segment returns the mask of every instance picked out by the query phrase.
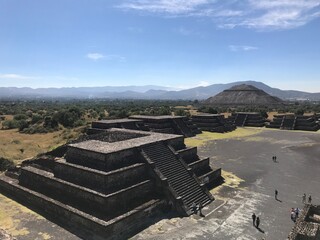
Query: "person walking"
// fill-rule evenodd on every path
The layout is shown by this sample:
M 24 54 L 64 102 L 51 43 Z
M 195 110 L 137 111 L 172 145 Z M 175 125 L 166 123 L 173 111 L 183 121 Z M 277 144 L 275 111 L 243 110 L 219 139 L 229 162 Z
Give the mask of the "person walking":
M 253 226 L 255 226 L 256 222 L 256 217 L 255 213 L 252 214 Z
M 308 203 L 311 204 L 312 200 L 311 194 L 310 196 L 309 194 Z
M 304 193 L 302 197 L 302 201 L 305 205 L 306 201 L 306 193 Z
M 259 228 L 260 222 L 260 218 L 258 216 L 256 219 L 256 227 Z
M 279 190 L 275 189 L 275 199 L 278 200 L 278 191 Z

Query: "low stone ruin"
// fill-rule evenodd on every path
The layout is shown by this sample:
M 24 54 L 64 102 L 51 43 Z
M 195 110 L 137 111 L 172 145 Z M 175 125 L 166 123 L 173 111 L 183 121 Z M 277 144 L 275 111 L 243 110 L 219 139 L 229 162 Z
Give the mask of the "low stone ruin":
M 319 130 L 320 126 L 318 122 L 317 121 L 316 115 L 310 116 L 306 116 L 290 114 L 277 114 L 279 115 L 274 115 L 273 119 L 267 127 L 270 128 L 274 128 L 288 130 L 296 130 L 311 131 L 315 131 Z
M 109 129 L 95 129 L 91 132 L 96 134 L 84 137 L 79 141 L 70 144 L 56 152 L 51 152 L 52 155 L 57 154 L 64 157 L 45 156 L 26 162 L 20 167 L 0 175 L 0 192 L 33 209 L 64 228 L 84 239 L 125 239 L 140 231 L 164 216 L 163 211 L 170 209 L 181 216 L 187 216 L 192 214 L 192 203 L 206 205 L 214 200 L 207 187 L 215 184 L 221 180 L 221 169 L 213 170 L 209 164 L 209 158 L 200 159 L 197 153 L 197 148 L 186 148 L 183 135 L 175 135 L 115 128 Z
M 183 135 L 186 137 L 191 137 L 196 135 L 193 131 L 185 121 L 185 118 L 182 116 L 173 116 L 167 115 L 157 116 L 137 115 L 133 115 L 128 118 L 133 119 L 143 120 L 145 126 L 151 130 L 149 131 L 162 133 L 177 134 Z
M 232 113 L 232 115 L 227 119 L 236 125 L 236 126 L 245 127 L 243 126 L 254 127 L 264 127 L 267 120 L 263 117 L 262 117 L 260 113 L 254 112 L 235 112 L 237 113 Z
M 200 114 L 198 115 L 194 115 L 191 117 L 191 121 L 202 131 L 218 132 L 220 133 L 229 132 L 235 130 L 236 128 L 235 124 L 232 123 L 225 119 L 224 115 L 220 114 Z

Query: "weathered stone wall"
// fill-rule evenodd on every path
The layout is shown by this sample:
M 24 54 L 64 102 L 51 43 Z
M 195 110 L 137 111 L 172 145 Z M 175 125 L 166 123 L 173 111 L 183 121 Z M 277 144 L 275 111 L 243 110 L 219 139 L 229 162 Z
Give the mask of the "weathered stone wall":
M 127 239 L 142 229 L 158 220 L 153 217 L 160 215 L 161 210 L 166 207 L 166 201 L 155 200 L 136 208 L 129 212 L 109 221 L 100 220 L 67 205 L 62 204 L 55 200 L 18 185 L 10 183 L 6 181 L 0 181 L 0 188 L 2 192 L 43 215 L 50 220 L 61 225 L 78 236 L 84 239 L 107 240 L 114 240 Z
M 192 147 L 184 149 L 183 149 L 179 151 L 178 152 L 180 157 L 187 163 L 189 163 L 198 159 L 199 159 L 198 155 L 197 154 L 197 147 Z
M 47 196 L 77 208 L 85 212 L 102 217 L 116 215 L 120 211 L 125 212 L 131 207 L 141 203 L 145 200 L 141 197 L 152 196 L 153 188 L 153 183 L 149 180 L 143 182 L 109 195 L 102 194 L 97 192 L 53 177 L 53 175 L 40 170 L 29 167 L 21 169 L 21 173 L 19 179 L 19 184 L 30 189 L 46 195 Z
M 209 166 L 209 158 L 203 158 L 205 159 L 201 159 L 190 164 L 189 165 L 195 173 L 200 172 L 201 172 L 202 169 L 207 169 Z
M 109 193 L 129 186 L 140 181 L 147 179 L 147 173 L 146 164 L 142 163 L 135 164 L 131 166 L 109 172 L 106 172 L 95 170 L 77 165 L 68 163 L 63 160 L 57 161 L 53 172 L 56 177 L 66 181 L 92 189 L 104 193 Z
M 140 161 L 136 154 L 135 149 L 128 149 L 117 152 L 113 152 L 112 154 L 107 154 L 96 152 L 91 151 L 69 146 L 66 155 L 66 161 L 72 163 L 77 164 L 99 170 L 108 171 L 116 169 L 133 164 Z

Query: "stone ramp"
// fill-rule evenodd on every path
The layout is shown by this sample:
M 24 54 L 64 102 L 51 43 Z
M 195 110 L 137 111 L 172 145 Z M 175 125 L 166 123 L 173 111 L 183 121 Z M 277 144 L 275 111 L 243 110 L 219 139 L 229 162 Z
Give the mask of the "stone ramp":
M 167 178 L 169 185 L 177 194 L 182 199 L 182 203 L 186 206 L 187 214 L 192 214 L 191 205 L 194 203 L 199 204 L 206 205 L 212 201 L 213 199 L 212 195 L 201 186 L 195 175 L 188 171 L 188 167 L 174 154 L 170 148 L 163 143 L 157 143 L 144 146 L 142 148 L 143 155 L 147 156 L 151 161 L 155 163 L 156 168 L 160 171 L 163 176 Z

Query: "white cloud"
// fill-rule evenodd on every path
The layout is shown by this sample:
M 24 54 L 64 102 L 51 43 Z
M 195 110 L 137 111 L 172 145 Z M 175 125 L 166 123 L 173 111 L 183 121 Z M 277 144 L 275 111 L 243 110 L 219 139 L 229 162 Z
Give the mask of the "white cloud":
M 36 77 L 22 75 L 16 74 L 9 73 L 11 74 L 0 74 L 0 79 L 9 79 L 20 80 L 35 79 Z
M 196 11 L 197 7 L 202 5 L 211 2 L 210 0 L 137 0 L 133 1 L 126 1 L 118 7 L 125 9 L 129 9 L 145 11 L 156 13 L 160 13 L 181 14 L 189 13 L 195 11 Z
M 88 58 L 95 61 L 105 58 L 105 56 L 103 54 L 99 53 L 88 53 L 87 56 Z
M 103 59 L 110 61 L 114 61 L 125 62 L 126 60 L 126 58 L 122 56 L 118 55 L 111 54 L 109 55 L 104 55 L 100 53 L 89 53 L 88 52 L 87 57 L 90 59 L 95 61 Z
M 123 0 L 122 4 L 118 5 L 119 8 L 126 10 L 131 10 L 149 13 L 155 13 L 166 16 L 172 16 L 177 17 L 181 16 L 198 17 L 205 17 L 213 19 L 216 24 L 219 28 L 227 28 L 231 29 L 237 27 L 250 28 L 260 30 L 277 30 L 295 28 L 306 24 L 316 18 L 320 17 L 320 0 L 227 0 L 140 0 Z
M 229 45 L 228 47 L 230 51 L 236 52 L 241 51 L 249 51 L 258 50 L 258 47 L 245 45 Z

